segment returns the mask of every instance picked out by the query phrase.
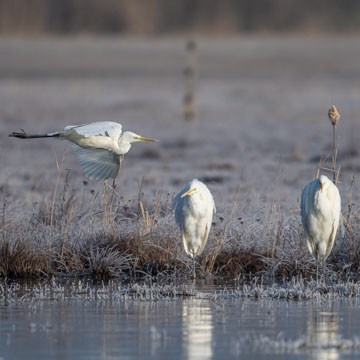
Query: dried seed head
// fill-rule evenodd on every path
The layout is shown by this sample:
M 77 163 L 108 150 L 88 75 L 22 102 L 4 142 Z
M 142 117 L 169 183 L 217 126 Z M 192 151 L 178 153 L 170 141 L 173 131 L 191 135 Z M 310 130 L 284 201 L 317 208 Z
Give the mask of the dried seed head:
M 334 104 L 329 110 L 328 115 L 331 122 L 333 126 L 337 126 L 336 125 L 340 118 L 340 115 L 335 106 Z

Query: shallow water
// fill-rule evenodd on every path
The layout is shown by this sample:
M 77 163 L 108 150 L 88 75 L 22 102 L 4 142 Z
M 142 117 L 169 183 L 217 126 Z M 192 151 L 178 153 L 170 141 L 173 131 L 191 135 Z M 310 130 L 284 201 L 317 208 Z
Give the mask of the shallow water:
M 109 300 L 34 300 L 27 303 L 18 302 L 0 306 L 0 359 L 47 359 L 52 358 L 57 359 L 128 359 L 132 358 L 157 359 L 203 359 L 246 358 L 259 359 L 265 357 L 269 359 L 323 359 L 360 358 L 360 340 L 356 337 L 360 332 L 360 302 L 355 299 L 296 301 L 236 298 L 217 295 L 207 289 L 198 293 L 194 298 L 179 298 L 157 301 Z

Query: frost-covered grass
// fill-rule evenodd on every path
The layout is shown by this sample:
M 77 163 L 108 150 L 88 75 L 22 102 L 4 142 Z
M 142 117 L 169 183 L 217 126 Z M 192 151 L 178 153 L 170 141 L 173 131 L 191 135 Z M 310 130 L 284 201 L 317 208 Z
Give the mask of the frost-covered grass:
M 105 283 L 103 282 L 97 285 L 90 284 L 88 281 L 73 280 L 69 281 L 59 280 L 53 278 L 47 281 L 33 283 L 5 282 L 0 283 L 0 303 L 7 305 L 19 303 L 27 303 L 36 300 L 47 300 L 51 301 L 56 300 L 125 300 L 144 301 L 169 299 L 177 297 L 186 297 L 195 296 L 195 291 L 193 287 L 186 285 L 134 283 L 132 284 L 126 284 L 112 281 Z
M 115 189 L 112 197 L 111 189 L 104 197 L 104 193 L 95 194 L 91 191 L 84 191 L 81 196 L 69 191 L 68 176 L 60 174 L 59 189 L 41 203 L 34 205 L 31 211 L 21 211 L 21 204 L 4 201 L 2 208 L 0 251 L 0 273 L 3 278 L 40 278 L 56 276 L 88 276 L 96 278 L 119 278 L 124 281 L 151 277 L 155 279 L 176 279 L 190 276 L 192 271 L 192 261 L 184 252 L 171 206 L 173 196 L 169 195 L 162 200 L 159 196 L 149 201 L 140 193 L 136 200 L 124 202 Z M 279 208 L 273 203 L 255 215 L 238 217 L 235 209 L 237 199 L 233 207 L 228 213 L 214 219 L 213 228 L 205 251 L 197 259 L 197 275 L 201 278 L 222 277 L 234 279 L 242 279 L 256 275 L 269 279 L 289 279 L 298 275 L 308 280 L 315 275 L 315 263 L 305 244 L 299 213 L 288 213 L 284 207 Z M 344 280 L 358 281 L 359 253 L 359 217 L 350 213 L 349 219 L 338 236 L 338 240 L 326 265 L 326 278 L 331 284 Z
M 321 301 L 336 300 L 347 298 L 360 298 L 360 282 L 347 281 L 317 286 L 315 281 L 307 281 L 301 278 L 293 278 L 289 282 L 265 284 L 259 278 L 255 277 L 248 281 L 240 283 L 236 281 L 221 285 L 208 284 L 192 282 L 185 282 L 173 280 L 153 282 L 151 277 L 135 282 L 125 282 L 114 280 L 94 282 L 89 279 L 61 279 L 53 277 L 41 282 L 3 280 L 0 284 L 0 304 L 13 304 L 30 302 L 34 300 L 83 300 L 156 301 L 190 297 L 196 299 L 206 299 L 213 302 L 214 306 L 218 306 L 218 302 L 234 299 L 261 299 L 294 301 L 305 300 Z
M 243 297 L 257 299 L 261 298 L 295 300 L 331 300 L 343 298 L 356 298 L 360 297 L 360 283 L 348 280 L 333 282 L 329 281 L 320 283 L 319 285 L 313 280 L 308 281 L 300 277 L 290 279 L 289 281 L 284 281 L 281 283 L 264 284 L 260 279 L 255 277 L 250 281 L 245 282 L 241 285 L 236 286 L 235 288 L 230 290 L 226 289 L 219 292 L 218 296 L 233 297 Z

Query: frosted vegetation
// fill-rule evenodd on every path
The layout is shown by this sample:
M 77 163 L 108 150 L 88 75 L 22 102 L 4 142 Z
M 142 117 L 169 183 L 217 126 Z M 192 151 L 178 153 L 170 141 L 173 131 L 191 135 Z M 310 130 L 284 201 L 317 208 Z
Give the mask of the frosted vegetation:
M 183 250 L 171 207 L 174 195 L 191 179 L 198 178 L 207 184 L 215 199 L 217 211 L 205 251 L 197 259 L 197 275 L 204 278 L 217 277 L 248 280 L 256 276 L 265 279 L 304 279 L 304 288 L 292 286 L 300 298 L 306 298 L 315 270 L 315 263 L 306 247 L 300 217 L 299 203 L 302 187 L 316 176 L 318 168 L 330 177 L 332 131 L 327 115 L 328 108 L 335 102 L 342 116 L 338 125 L 339 145 L 338 163 L 341 167 L 339 180 L 344 223 L 327 263 L 327 280 L 332 284 L 341 284 L 329 291 L 335 295 L 358 296 L 359 240 L 359 170 L 358 147 L 360 135 L 358 117 L 360 103 L 358 97 L 360 53 L 356 38 L 337 42 L 330 39 L 270 39 L 200 41 L 199 74 L 197 85 L 197 122 L 186 124 L 182 118 L 183 77 L 183 42 L 166 40 L 147 42 L 123 40 L 69 40 L 22 42 L 0 41 L 1 66 L 0 101 L 1 150 L 0 159 L 0 273 L 2 277 L 29 278 L 86 276 L 130 280 L 152 277 L 156 280 L 185 278 L 192 272 L 192 263 Z M 29 132 L 55 131 L 72 124 L 106 120 L 122 122 L 124 129 L 161 140 L 155 144 L 135 144 L 124 160 L 114 193 L 109 188 L 105 196 L 103 183 L 85 179 L 75 158 L 64 142 L 45 139 L 24 141 L 7 138 L 7 134 L 22 128 Z M 239 293 L 292 297 L 292 291 L 269 287 L 240 288 Z

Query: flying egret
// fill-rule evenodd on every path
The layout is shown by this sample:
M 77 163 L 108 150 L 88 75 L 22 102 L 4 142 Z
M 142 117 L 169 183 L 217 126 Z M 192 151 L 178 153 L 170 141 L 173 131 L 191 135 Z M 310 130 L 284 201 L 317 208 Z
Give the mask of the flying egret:
M 173 208 L 176 208 L 175 213 L 176 222 L 180 229 L 184 248 L 186 253 L 193 259 L 193 274 L 195 279 L 195 257 L 202 252 L 206 244 L 212 221 L 213 212 L 216 212 L 215 204 L 212 195 L 206 185 L 197 179 L 194 179 L 185 186 L 174 199 Z
M 341 198 L 337 187 L 326 175 L 322 175 L 306 185 L 302 193 L 301 200 L 301 214 L 305 237 L 309 250 L 316 260 L 316 276 L 318 285 L 318 262 L 324 264 L 333 247 L 339 224 L 341 208 Z
M 143 137 L 132 132 L 128 131 L 123 132 L 121 124 L 114 122 L 106 121 L 104 122 L 95 122 L 87 124 L 66 126 L 62 131 L 38 135 L 27 134 L 24 130 L 21 132 L 12 132 L 9 136 L 23 139 L 36 138 L 45 138 L 52 137 L 69 140 L 78 159 L 81 167 L 85 174 L 88 178 L 97 180 L 113 178 L 117 176 L 123 157 L 131 148 L 131 143 L 139 141 L 157 141 L 157 140 Z

